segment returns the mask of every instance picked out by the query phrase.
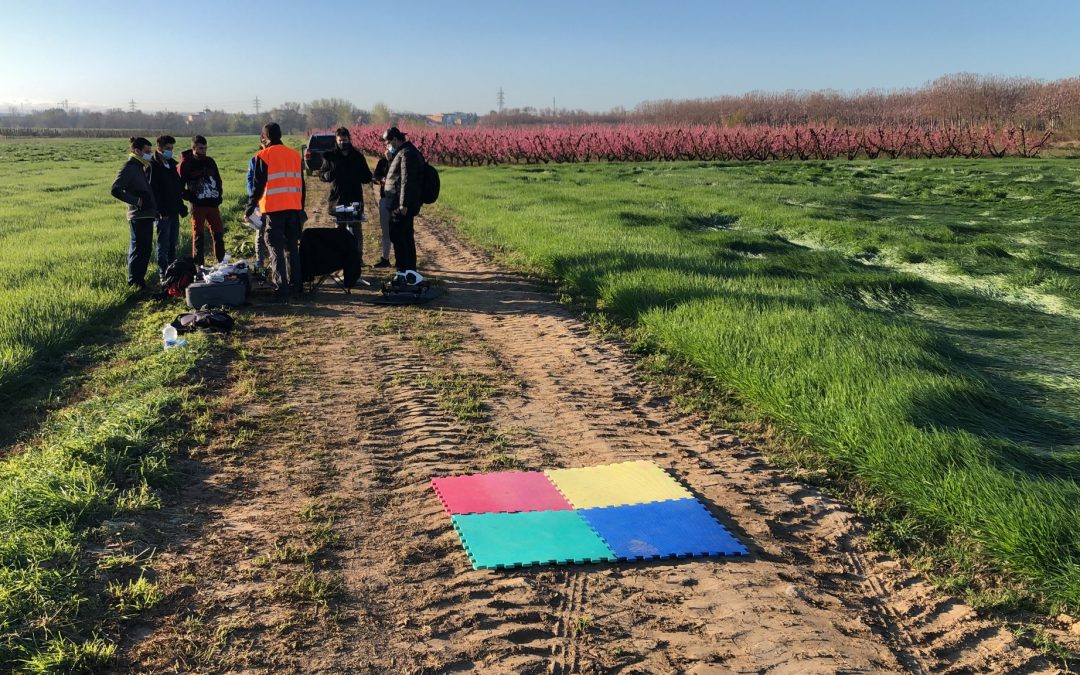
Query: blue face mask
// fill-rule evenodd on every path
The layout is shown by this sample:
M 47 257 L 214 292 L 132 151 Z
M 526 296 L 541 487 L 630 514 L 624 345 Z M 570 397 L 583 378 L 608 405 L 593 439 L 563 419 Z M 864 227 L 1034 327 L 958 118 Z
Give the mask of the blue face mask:
M 172 159 L 173 154 L 173 150 L 164 150 L 162 154 L 163 154 L 163 157 L 167 160 Z
M 152 156 L 153 157 L 151 153 L 143 153 L 142 157 L 143 157 L 144 160 L 148 161 L 152 160 Z
M 387 149 L 388 154 L 392 155 L 395 154 L 396 150 L 397 149 L 392 146 L 388 146 Z

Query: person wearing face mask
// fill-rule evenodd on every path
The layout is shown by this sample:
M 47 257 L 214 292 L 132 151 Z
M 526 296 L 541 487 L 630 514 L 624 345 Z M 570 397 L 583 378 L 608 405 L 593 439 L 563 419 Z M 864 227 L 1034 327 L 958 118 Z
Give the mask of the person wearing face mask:
M 127 161 L 120 170 L 111 188 L 112 196 L 128 205 L 127 215 L 130 229 L 130 242 L 128 256 L 128 284 L 139 290 L 146 290 L 145 277 L 150 258 L 154 221 L 159 214 L 151 185 L 153 168 L 152 144 L 144 137 L 130 137 L 130 154 Z
M 184 198 L 192 204 L 191 212 L 193 229 L 192 244 L 192 254 L 197 264 L 201 265 L 204 261 L 203 231 L 208 228 L 211 232 L 213 255 L 219 263 L 225 255 L 223 232 L 223 225 L 219 208 L 223 198 L 222 181 L 216 162 L 207 155 L 207 142 L 205 137 L 197 135 L 192 138 L 192 148 L 182 153 L 179 169 L 179 174 L 184 187 Z
M 390 127 L 381 137 L 386 144 L 387 151 L 392 157 L 388 167 L 384 186 L 385 198 L 392 209 L 390 213 L 390 237 L 394 247 L 395 263 L 399 275 L 404 276 L 405 272 L 416 271 L 416 255 L 413 222 L 423 203 L 422 189 L 423 185 L 424 159 L 418 150 L 397 127 Z
M 322 181 L 331 183 L 328 201 L 329 214 L 334 218 L 334 210 L 337 206 L 359 203 L 362 212 L 363 206 L 363 186 L 372 182 L 372 175 L 366 159 L 363 154 L 352 147 L 350 132 L 346 127 L 339 127 L 336 131 L 336 148 L 323 154 L 323 163 L 319 175 Z M 355 238 L 362 258 L 363 247 L 361 225 L 357 223 L 347 227 Z
M 159 274 L 162 278 L 169 264 L 176 259 L 176 250 L 179 231 L 179 219 L 188 216 L 188 210 L 182 198 L 182 187 L 176 164 L 173 158 L 175 138 L 169 135 L 163 135 L 156 138 L 157 151 L 154 155 L 151 185 L 158 211 L 156 223 L 157 235 L 157 262 Z

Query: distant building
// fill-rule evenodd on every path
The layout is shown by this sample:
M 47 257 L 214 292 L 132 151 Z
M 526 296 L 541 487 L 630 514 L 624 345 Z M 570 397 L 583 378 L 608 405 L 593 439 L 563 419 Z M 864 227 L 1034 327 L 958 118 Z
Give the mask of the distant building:
M 430 126 L 441 126 L 445 127 L 458 126 L 470 126 L 478 123 L 479 116 L 475 113 L 453 112 L 451 113 L 442 113 L 427 115 L 425 117 L 426 123 Z
M 189 125 L 200 125 L 206 122 L 206 120 L 211 111 L 208 108 L 199 113 L 189 114 L 185 116 L 186 123 Z

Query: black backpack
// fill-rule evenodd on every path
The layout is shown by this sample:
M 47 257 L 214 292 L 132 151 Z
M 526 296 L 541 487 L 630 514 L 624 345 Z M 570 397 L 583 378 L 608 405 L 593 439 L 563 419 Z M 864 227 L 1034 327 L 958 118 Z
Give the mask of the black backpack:
M 231 332 L 234 325 L 234 319 L 228 314 L 223 312 L 197 311 L 179 315 L 171 324 L 180 334 L 200 329 L 226 333 Z
M 441 186 L 439 173 L 434 167 L 425 162 L 423 171 L 422 200 L 423 204 L 432 204 L 436 202 L 439 196 Z
M 195 280 L 196 267 L 192 258 L 186 257 L 176 259 L 166 268 L 161 283 L 162 292 L 169 297 L 181 297 L 185 295 L 185 289 Z

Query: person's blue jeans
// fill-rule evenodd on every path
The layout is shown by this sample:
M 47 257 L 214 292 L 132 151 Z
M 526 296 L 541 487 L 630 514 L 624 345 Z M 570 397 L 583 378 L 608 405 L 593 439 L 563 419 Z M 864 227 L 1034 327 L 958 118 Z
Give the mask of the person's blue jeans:
M 150 258 L 153 238 L 154 219 L 149 218 L 130 219 L 130 243 L 128 255 L 128 283 L 139 288 L 145 288 L 145 278 Z
M 157 248 L 156 252 L 159 274 L 163 277 L 167 268 L 177 257 L 176 253 L 179 231 L 179 216 L 175 214 L 162 217 L 156 221 L 157 239 Z
M 388 260 L 390 256 L 391 244 L 390 231 L 391 211 L 395 208 L 396 204 L 393 200 L 382 196 L 379 201 L 379 208 L 381 231 L 381 245 L 382 259 Z

